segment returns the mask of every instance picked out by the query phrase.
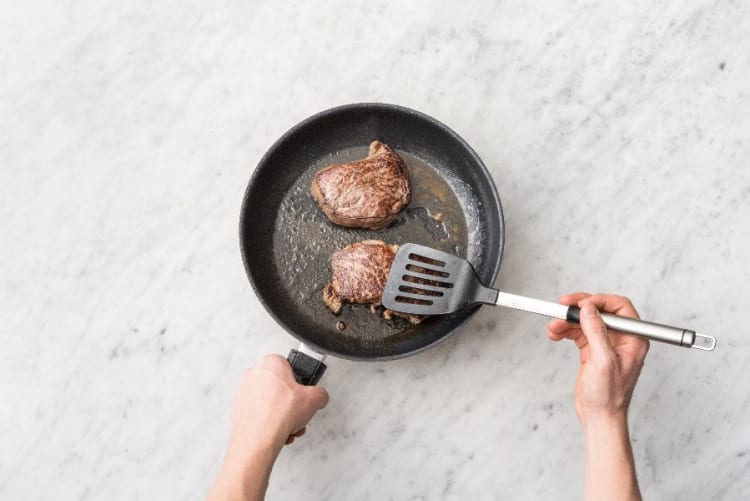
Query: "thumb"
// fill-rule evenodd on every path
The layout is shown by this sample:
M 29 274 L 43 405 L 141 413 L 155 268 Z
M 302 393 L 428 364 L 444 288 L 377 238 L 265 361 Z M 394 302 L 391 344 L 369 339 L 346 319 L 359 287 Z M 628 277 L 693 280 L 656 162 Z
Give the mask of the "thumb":
M 591 348 L 592 357 L 598 359 L 601 357 L 610 357 L 612 350 L 607 334 L 607 329 L 601 318 L 598 310 L 593 304 L 583 301 L 580 305 L 580 326 Z
M 316 410 L 322 409 L 328 404 L 329 398 L 328 392 L 323 388 L 319 386 L 309 386 L 305 388 L 312 402 L 315 406 Z

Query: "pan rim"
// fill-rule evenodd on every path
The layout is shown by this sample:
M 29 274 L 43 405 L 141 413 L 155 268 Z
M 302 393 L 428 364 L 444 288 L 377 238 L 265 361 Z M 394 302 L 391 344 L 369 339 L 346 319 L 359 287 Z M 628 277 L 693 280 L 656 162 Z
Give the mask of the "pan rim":
M 492 201 L 495 205 L 500 223 L 500 233 L 498 254 L 491 267 L 491 284 L 495 282 L 499 273 L 505 245 L 503 209 L 494 179 L 482 160 L 472 147 L 454 130 L 431 116 L 419 111 L 404 106 L 380 102 L 360 102 L 341 105 L 326 109 L 309 116 L 291 127 L 274 142 L 259 160 L 251 175 L 244 192 L 240 210 L 239 229 L 240 251 L 245 271 L 256 297 L 276 323 L 299 342 L 319 353 L 354 361 L 368 361 L 372 362 L 394 360 L 412 356 L 434 347 L 450 338 L 460 331 L 481 306 L 474 307 L 446 333 L 433 341 L 412 350 L 388 355 L 372 355 L 362 356 L 349 354 L 323 348 L 301 336 L 285 322 L 283 318 L 275 312 L 259 288 L 248 260 L 243 237 L 243 230 L 249 213 L 248 206 L 251 192 L 261 171 L 261 167 L 293 136 L 300 130 L 329 115 L 351 111 L 365 111 L 370 110 L 395 112 L 413 116 L 430 124 L 446 133 L 464 149 L 481 172 L 482 176 L 489 181 L 488 186 Z

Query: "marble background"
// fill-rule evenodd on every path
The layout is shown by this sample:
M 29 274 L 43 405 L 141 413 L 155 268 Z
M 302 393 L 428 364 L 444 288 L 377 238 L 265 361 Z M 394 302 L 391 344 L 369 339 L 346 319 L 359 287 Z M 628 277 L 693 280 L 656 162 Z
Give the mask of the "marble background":
M 750 338 L 746 319 L 750 238 L 750 4 L 736 1 L 529 2 L 516 0 L 451 2 L 98 1 L 94 0 L 3 2 L 0 14 L 0 499 L 201 500 L 218 469 L 227 437 L 230 400 L 243 369 L 268 352 L 286 353 L 295 343 L 263 310 L 245 279 L 238 248 L 237 225 L 242 192 L 257 161 L 278 136 L 301 119 L 335 105 L 365 101 L 392 102 L 427 112 L 459 132 L 478 152 L 492 172 L 505 207 L 507 245 L 498 287 L 548 300 L 573 290 L 614 291 L 631 296 L 645 318 L 691 327 L 718 336 L 720 345 L 713 354 L 653 344 L 631 408 L 631 427 L 640 482 L 646 499 L 735 500 L 750 498 Z M 578 356 L 572 345 L 548 343 L 543 317 L 484 307 L 461 333 L 429 352 L 390 363 L 358 363 L 332 358 L 324 382 L 332 403 L 314 419 L 304 440 L 283 451 L 272 478 L 268 500 L 579 499 L 582 491 L 582 439 L 572 403 Z

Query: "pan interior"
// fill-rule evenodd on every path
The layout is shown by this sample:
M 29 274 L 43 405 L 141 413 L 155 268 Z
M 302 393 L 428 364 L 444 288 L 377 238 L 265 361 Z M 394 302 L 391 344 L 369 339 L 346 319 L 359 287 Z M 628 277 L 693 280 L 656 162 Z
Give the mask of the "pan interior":
M 364 240 L 381 240 L 389 244 L 413 242 L 431 246 L 464 257 L 468 240 L 465 216 L 452 187 L 429 165 L 414 155 L 403 151 L 397 151 L 407 164 L 413 193 L 411 203 L 388 228 L 380 230 L 345 228 L 331 223 L 311 196 L 310 187 L 314 174 L 327 165 L 344 163 L 363 158 L 367 155 L 367 146 L 344 149 L 325 156 L 310 164 L 283 197 L 274 226 L 273 241 L 273 258 L 279 279 L 279 287 L 298 304 L 297 313 L 303 317 L 308 329 L 328 332 L 344 343 L 369 345 L 388 342 L 392 336 L 408 336 L 415 327 L 402 317 L 386 321 L 379 312 L 372 314 L 367 306 L 345 304 L 339 316 L 334 316 L 324 303 L 322 297 L 323 286 L 331 280 L 330 256 L 336 251 L 352 243 Z
M 373 239 L 392 244 L 412 242 L 430 246 L 467 258 L 485 282 L 492 283 L 498 270 L 502 248 L 502 217 L 492 182 L 480 161 L 462 141 L 443 126 L 416 112 L 386 105 L 355 105 L 325 112 L 303 122 L 280 139 L 261 161 L 248 187 L 243 205 L 240 232 L 245 267 L 261 302 L 282 326 L 300 340 L 320 351 L 351 359 L 381 359 L 394 358 L 417 352 L 445 338 L 469 315 L 469 311 L 427 319 L 416 326 L 401 318 L 384 320 L 380 311 L 373 315 L 365 305 L 345 305 L 340 316 L 333 315 L 322 300 L 322 288 L 331 278 L 330 256 L 333 252 L 357 241 Z M 328 165 L 343 163 L 366 157 L 368 144 L 377 138 L 394 148 L 407 164 L 412 186 L 412 201 L 389 228 L 377 231 L 332 225 L 312 197 L 310 187 L 315 172 Z

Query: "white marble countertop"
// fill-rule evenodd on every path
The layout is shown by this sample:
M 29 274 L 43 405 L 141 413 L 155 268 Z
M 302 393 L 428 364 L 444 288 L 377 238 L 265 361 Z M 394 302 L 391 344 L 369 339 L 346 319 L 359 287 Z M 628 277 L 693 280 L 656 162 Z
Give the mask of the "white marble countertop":
M 402 2 L 140 1 L 113 3 L 74 1 L 3 4 L 0 16 L 0 499 L 202 499 L 216 471 L 227 439 L 229 403 L 243 369 L 268 352 L 286 353 L 296 343 L 266 313 L 248 285 L 238 252 L 237 223 L 243 189 L 262 154 L 285 130 L 309 115 L 335 105 L 365 101 L 391 102 L 429 113 L 463 135 L 489 166 L 504 204 L 507 242 L 498 287 L 548 300 L 573 290 L 614 291 L 631 296 L 644 318 L 691 327 L 718 336 L 720 345 L 713 354 L 653 344 L 631 408 L 631 427 L 639 477 L 646 499 L 735 500 L 750 498 L 750 336 L 747 319 L 750 236 L 750 5 L 731 1 L 537 2 Z M 582 491 L 582 440 L 572 403 L 578 356 L 572 345 L 548 343 L 542 317 L 484 307 L 461 333 L 431 351 L 390 363 L 358 363 L 332 358 L 324 382 L 332 403 L 316 417 L 304 439 L 283 451 L 270 483 L 269 500 L 579 499 Z

